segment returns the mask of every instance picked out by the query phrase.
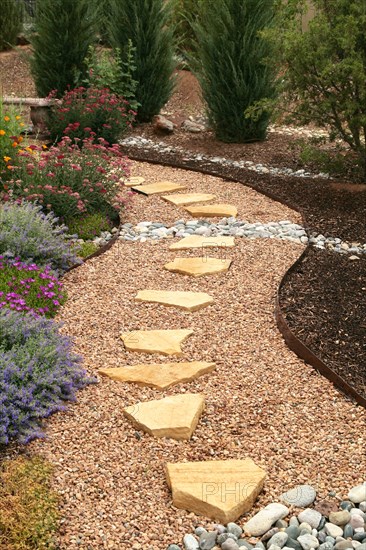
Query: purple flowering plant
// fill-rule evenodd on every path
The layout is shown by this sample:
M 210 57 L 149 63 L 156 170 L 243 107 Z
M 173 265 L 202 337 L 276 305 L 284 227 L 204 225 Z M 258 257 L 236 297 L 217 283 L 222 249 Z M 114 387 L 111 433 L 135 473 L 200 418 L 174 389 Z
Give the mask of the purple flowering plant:
M 66 293 L 63 289 L 63 285 L 57 278 L 49 266 L 44 267 L 40 267 L 33 263 L 28 264 L 23 262 L 18 258 L 12 260 L 0 255 L 0 309 L 8 308 L 20 312 L 26 312 L 36 316 L 44 315 L 47 317 L 54 317 L 60 307 L 66 300 Z
M 92 378 L 88 378 L 81 366 L 81 357 L 73 353 L 71 339 L 59 333 L 59 325 L 43 316 L 37 317 L 3 308 L 0 312 L 0 446 L 8 444 L 12 440 L 17 440 L 24 444 L 37 437 L 42 437 L 42 419 L 57 411 L 65 410 L 66 401 L 76 401 L 76 391 L 88 384 L 97 382 Z

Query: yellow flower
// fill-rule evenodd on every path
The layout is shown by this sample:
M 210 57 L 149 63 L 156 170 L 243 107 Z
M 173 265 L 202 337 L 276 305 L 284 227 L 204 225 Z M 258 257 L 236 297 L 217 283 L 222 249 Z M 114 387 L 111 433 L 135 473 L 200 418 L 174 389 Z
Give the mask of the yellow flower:
M 47 150 L 48 149 L 47 145 L 43 144 L 42 147 L 43 150 Z
M 18 114 L 15 118 L 17 121 L 21 119 L 21 118 Z
M 4 160 L 6 163 L 10 161 L 11 159 L 12 158 L 8 156 L 4 156 Z
M 5 122 L 9 122 L 10 120 L 9 116 L 5 116 L 4 119 Z
M 6 134 L 6 132 L 5 131 L 1 129 L 0 132 L 0 136 L 2 136 Z
M 14 141 L 12 144 L 12 147 L 17 147 L 18 146 L 18 142 Z
M 20 126 L 23 127 L 24 125 L 23 121 L 22 123 L 21 121 Z
M 7 168 L 10 170 L 12 170 L 14 167 L 10 165 L 7 165 Z
M 21 143 L 23 141 L 23 137 L 21 136 L 18 137 L 18 142 Z

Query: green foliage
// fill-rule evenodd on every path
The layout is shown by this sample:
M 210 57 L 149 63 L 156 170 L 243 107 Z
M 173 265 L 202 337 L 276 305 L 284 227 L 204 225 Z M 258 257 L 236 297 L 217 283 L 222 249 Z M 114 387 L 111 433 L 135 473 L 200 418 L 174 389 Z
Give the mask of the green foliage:
M 58 495 L 51 490 L 51 480 L 53 469 L 49 463 L 38 457 L 27 458 L 19 457 L 11 460 L 3 460 L 0 469 L 0 547 L 10 550 L 39 550 L 56 548 L 55 536 L 58 522 Z
M 94 253 L 99 249 L 99 246 L 93 242 L 89 241 L 83 243 L 79 243 L 77 251 L 78 256 L 84 259 L 90 256 Z
M 328 173 L 333 177 L 349 178 L 355 180 L 359 180 L 362 176 L 356 163 L 355 155 L 350 153 L 345 147 L 338 143 L 329 147 L 328 139 L 324 137 L 322 138 L 312 138 L 309 140 L 298 140 L 297 145 L 300 150 L 299 160 L 305 166 L 310 167 L 318 172 Z
M 365 178 L 366 176 L 366 38 L 365 32 L 366 22 L 366 4 L 363 0 L 313 0 L 316 15 L 310 22 L 307 32 L 299 32 L 299 18 L 307 8 L 304 0 L 279 0 L 279 10 L 282 29 L 269 34 L 273 44 L 276 48 L 281 70 L 281 81 L 283 92 L 283 99 L 280 107 L 286 112 L 290 104 L 292 108 L 288 119 L 302 124 L 313 123 L 328 130 L 330 139 L 340 138 L 356 153 Z
M 37 0 L 36 24 L 37 32 L 32 38 L 33 54 L 31 60 L 31 69 L 35 82 L 38 95 L 42 97 L 47 95 L 53 90 L 57 90 L 57 96 L 61 97 L 67 88 L 74 88 L 86 74 L 85 60 L 89 46 L 96 40 L 96 24 L 98 13 L 94 4 L 86 0 Z
M 88 87 L 92 87 L 101 89 L 107 88 L 114 94 L 123 98 L 128 101 L 130 109 L 136 111 L 139 105 L 135 99 L 136 90 L 138 83 L 133 77 L 133 74 L 136 69 L 134 62 L 134 57 L 135 49 L 132 45 L 131 39 L 127 45 L 124 59 L 122 59 L 121 52 L 118 48 L 114 51 L 102 49 L 97 50 L 94 46 L 90 46 L 86 60 L 87 70 L 87 75 L 83 83 Z
M 193 44 L 195 40 L 195 36 L 192 27 L 192 23 L 195 22 L 202 12 L 203 6 L 209 0 L 173 0 L 172 7 L 172 22 L 174 29 L 177 48 L 177 53 L 186 61 L 188 51 L 191 51 Z
M 110 28 L 111 41 L 114 47 L 120 49 L 122 61 L 127 62 L 129 40 L 135 49 L 134 62 L 136 68 L 132 76 L 138 83 L 136 90 L 136 100 L 140 105 L 138 110 L 137 119 L 141 122 L 150 121 L 154 115 L 158 114 L 170 97 L 174 87 L 173 73 L 174 69 L 174 52 L 173 29 L 169 24 L 171 12 L 170 2 L 162 0 L 111 0 L 110 7 L 111 11 Z
M 258 102 L 274 96 L 274 82 L 273 73 L 269 58 L 271 52 L 266 41 L 262 38 L 261 33 L 266 27 L 271 25 L 274 17 L 273 0 L 222 0 L 218 2 L 211 2 L 204 10 L 204 14 L 193 26 L 196 37 L 196 46 L 190 56 L 191 65 L 201 85 L 203 97 L 206 103 L 209 118 L 218 139 L 227 142 L 246 142 L 264 139 L 269 121 L 269 110 L 262 110 L 259 116 L 245 116 L 245 112 Z
M 22 31 L 23 13 L 23 7 L 22 3 L 16 0 L 2 0 L 1 3 L 0 28 L 0 51 L 10 49 L 16 44 L 17 35 Z
M 15 155 L 23 139 L 20 134 L 24 126 L 20 115 L 18 114 L 20 110 L 11 105 L 4 107 L 1 95 L 0 98 L 0 185 L 2 189 L 1 180 L 7 180 L 10 173 L 12 162 Z
M 68 227 L 68 232 L 73 235 L 77 234 L 79 239 L 87 240 L 92 239 L 99 236 L 103 231 L 110 231 L 113 226 L 112 222 L 104 215 L 100 213 L 96 213 L 94 214 L 88 215 L 78 218 L 71 218 L 70 220 L 66 220 L 66 224 Z

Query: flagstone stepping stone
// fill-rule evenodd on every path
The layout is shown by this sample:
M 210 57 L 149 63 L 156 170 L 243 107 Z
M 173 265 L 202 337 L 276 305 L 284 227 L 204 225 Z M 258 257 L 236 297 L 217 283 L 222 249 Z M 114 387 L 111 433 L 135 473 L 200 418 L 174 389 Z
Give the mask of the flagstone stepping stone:
M 266 472 L 256 465 L 251 459 L 237 460 L 177 463 L 166 463 L 166 474 L 168 486 L 172 491 L 173 502 L 174 506 L 209 518 L 224 524 L 236 521 L 241 515 L 250 510 L 263 487 L 266 476 Z
M 144 353 L 160 353 L 164 355 L 173 355 L 182 356 L 183 354 L 180 346 L 189 336 L 193 334 L 193 330 L 178 329 L 178 330 L 144 330 L 128 332 L 121 335 L 121 339 L 123 340 L 125 347 L 128 351 L 132 351 Z
M 124 184 L 127 188 L 128 187 L 138 186 L 145 182 L 145 178 L 143 177 L 138 176 L 134 176 L 127 179 Z
M 222 248 L 235 247 L 235 242 L 234 237 L 226 236 L 222 236 L 210 237 L 198 235 L 191 235 L 182 239 L 178 242 L 172 244 L 169 248 L 171 250 L 181 250 L 195 248 L 210 248 L 215 247 Z
M 129 383 L 135 383 L 141 386 L 146 386 L 164 390 L 178 383 L 189 382 L 205 374 L 213 371 L 216 367 L 215 363 L 195 361 L 191 362 L 172 363 L 152 364 L 140 364 L 131 366 L 103 369 L 99 369 L 98 373 L 117 381 Z
M 196 257 L 194 258 L 175 258 L 173 262 L 165 264 L 164 268 L 169 271 L 197 277 L 213 274 L 222 273 L 228 271 L 232 262 L 231 260 L 226 260 L 218 258 L 206 257 Z
M 194 193 L 188 194 L 179 194 L 163 195 L 161 198 L 166 201 L 171 203 L 177 206 L 197 203 L 200 202 L 204 202 L 212 200 L 216 198 L 216 196 L 212 194 Z
M 132 187 L 132 189 L 138 192 L 146 195 L 150 195 L 167 192 L 181 190 L 185 189 L 185 186 L 184 186 L 167 181 L 161 181 L 159 182 L 145 185 L 141 185 L 137 187 Z
M 236 207 L 232 205 L 228 204 L 214 204 L 210 205 L 206 205 L 186 207 L 185 210 L 193 217 L 236 217 L 238 212 Z
M 174 306 L 191 312 L 196 311 L 209 305 L 215 301 L 213 299 L 209 294 L 201 292 L 191 292 L 169 291 L 147 290 L 139 291 L 135 299 L 136 301 L 141 302 L 147 301 L 148 302 L 154 302 L 168 306 Z
M 167 437 L 179 440 L 190 439 L 197 425 L 199 419 L 204 409 L 205 402 L 203 394 L 183 394 L 171 396 L 158 400 L 138 403 L 123 410 L 124 415 L 128 418 L 137 429 L 141 429 L 153 436 L 158 438 Z

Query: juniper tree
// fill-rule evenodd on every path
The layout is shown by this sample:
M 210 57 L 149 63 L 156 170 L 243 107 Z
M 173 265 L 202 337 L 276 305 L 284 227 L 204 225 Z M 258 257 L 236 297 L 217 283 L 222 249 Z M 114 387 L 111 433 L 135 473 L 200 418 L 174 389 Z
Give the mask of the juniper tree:
M 261 35 L 261 31 L 273 23 L 274 11 L 272 0 L 222 0 L 215 2 L 209 2 L 204 8 L 202 17 L 193 24 L 196 46 L 190 58 L 191 65 L 200 83 L 209 118 L 218 139 L 227 142 L 245 142 L 265 139 L 270 114 L 266 109 L 262 109 L 259 115 L 245 116 L 247 110 L 259 102 L 274 97 L 274 77 L 271 65 L 268 61 L 271 52 L 267 42 Z
M 18 0 L 2 0 L 0 14 L 0 51 L 10 49 L 16 42 L 17 37 L 22 28 L 23 18 L 23 4 Z
M 109 27 L 112 46 L 120 50 L 124 62 L 127 49 L 130 40 L 134 49 L 134 61 L 135 69 L 133 77 L 138 83 L 135 94 L 136 100 L 140 105 L 138 109 L 137 118 L 140 122 L 150 121 L 154 115 L 158 114 L 160 110 L 171 96 L 174 86 L 173 72 L 175 67 L 174 62 L 174 51 L 173 28 L 169 23 L 171 15 L 171 6 L 169 1 L 161 0 L 111 0 L 110 10 L 111 16 Z
M 37 0 L 36 19 L 37 32 L 32 38 L 33 54 L 31 60 L 31 68 L 38 95 L 47 96 L 50 91 L 56 89 L 59 98 L 68 87 L 73 88 L 82 81 L 86 71 L 85 59 L 87 55 L 89 46 L 96 40 L 96 23 L 98 14 L 93 3 L 88 0 Z

